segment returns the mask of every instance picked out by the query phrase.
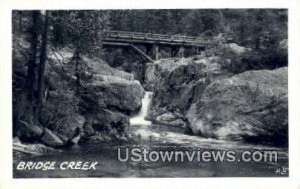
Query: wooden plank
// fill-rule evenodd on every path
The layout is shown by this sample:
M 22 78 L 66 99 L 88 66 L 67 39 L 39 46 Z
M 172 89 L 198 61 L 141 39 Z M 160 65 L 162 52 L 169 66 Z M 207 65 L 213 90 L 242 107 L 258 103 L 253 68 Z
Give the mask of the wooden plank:
M 163 40 L 172 41 L 185 42 L 185 41 L 197 43 L 203 43 L 204 40 L 199 37 L 187 36 L 170 35 L 160 34 L 145 33 L 137 32 L 118 31 L 111 31 L 106 33 L 110 34 L 112 34 L 107 36 L 122 38 L 129 38 L 153 40 Z
M 107 45 L 116 45 L 120 44 L 121 47 L 125 43 L 142 44 L 140 45 L 153 44 L 157 44 L 169 46 L 193 46 L 204 47 L 209 43 L 201 42 L 203 43 L 193 42 L 189 42 L 187 41 L 185 42 L 177 40 L 172 40 L 174 41 L 168 40 L 155 40 L 145 39 L 147 40 L 141 39 L 134 39 L 116 38 L 107 38 L 102 40 L 102 44 Z
M 102 45 L 106 46 L 104 45 L 109 46 L 130 46 L 130 44 L 129 43 L 125 43 L 119 42 L 120 43 L 116 42 L 108 42 L 102 41 Z

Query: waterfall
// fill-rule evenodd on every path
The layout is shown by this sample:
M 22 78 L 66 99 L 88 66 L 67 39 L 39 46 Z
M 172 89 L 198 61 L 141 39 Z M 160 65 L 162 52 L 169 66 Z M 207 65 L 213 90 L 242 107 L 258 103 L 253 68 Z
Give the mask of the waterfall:
M 137 115 L 134 116 L 130 118 L 130 125 L 150 125 L 151 123 L 151 121 L 149 121 L 145 120 L 149 106 L 149 105 L 151 102 L 152 96 L 152 92 L 146 91 L 144 96 L 142 100 L 142 106 L 140 110 Z

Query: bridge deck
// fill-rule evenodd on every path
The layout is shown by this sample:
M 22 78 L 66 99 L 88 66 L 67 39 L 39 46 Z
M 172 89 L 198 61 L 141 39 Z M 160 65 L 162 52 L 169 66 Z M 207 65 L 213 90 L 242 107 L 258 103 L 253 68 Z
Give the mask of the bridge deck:
M 104 44 L 108 44 L 111 42 L 126 43 L 155 44 L 159 44 L 177 46 L 188 46 L 203 47 L 210 43 L 209 42 L 209 41 L 202 39 L 204 38 L 187 36 L 171 35 L 158 34 L 146 33 L 135 32 L 117 31 L 110 31 L 105 33 L 105 36 L 103 40 Z

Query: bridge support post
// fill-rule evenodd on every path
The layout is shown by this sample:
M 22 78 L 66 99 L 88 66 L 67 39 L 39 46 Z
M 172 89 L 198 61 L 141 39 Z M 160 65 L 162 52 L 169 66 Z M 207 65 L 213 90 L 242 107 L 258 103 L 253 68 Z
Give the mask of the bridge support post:
M 184 57 L 185 48 L 184 47 L 180 47 L 179 50 L 179 52 L 178 53 L 180 58 Z
M 155 60 L 158 60 L 159 58 L 159 49 L 158 45 L 154 45 L 154 48 Z
M 176 57 L 177 51 L 176 52 L 176 47 L 172 46 L 171 49 L 171 58 Z

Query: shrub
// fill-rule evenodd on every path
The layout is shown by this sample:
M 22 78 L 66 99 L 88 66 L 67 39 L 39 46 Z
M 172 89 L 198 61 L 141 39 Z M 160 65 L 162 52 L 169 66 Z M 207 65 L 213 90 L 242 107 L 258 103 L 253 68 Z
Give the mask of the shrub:
M 236 74 L 249 70 L 272 69 L 276 69 L 280 67 L 287 66 L 288 64 L 288 59 L 287 50 L 281 49 L 279 48 L 274 50 L 272 49 L 259 50 L 257 51 L 253 50 L 242 53 L 239 54 L 235 52 L 229 47 L 219 43 L 215 43 L 213 46 L 206 51 L 206 56 L 219 56 L 221 59 L 221 64 L 222 68 Z

